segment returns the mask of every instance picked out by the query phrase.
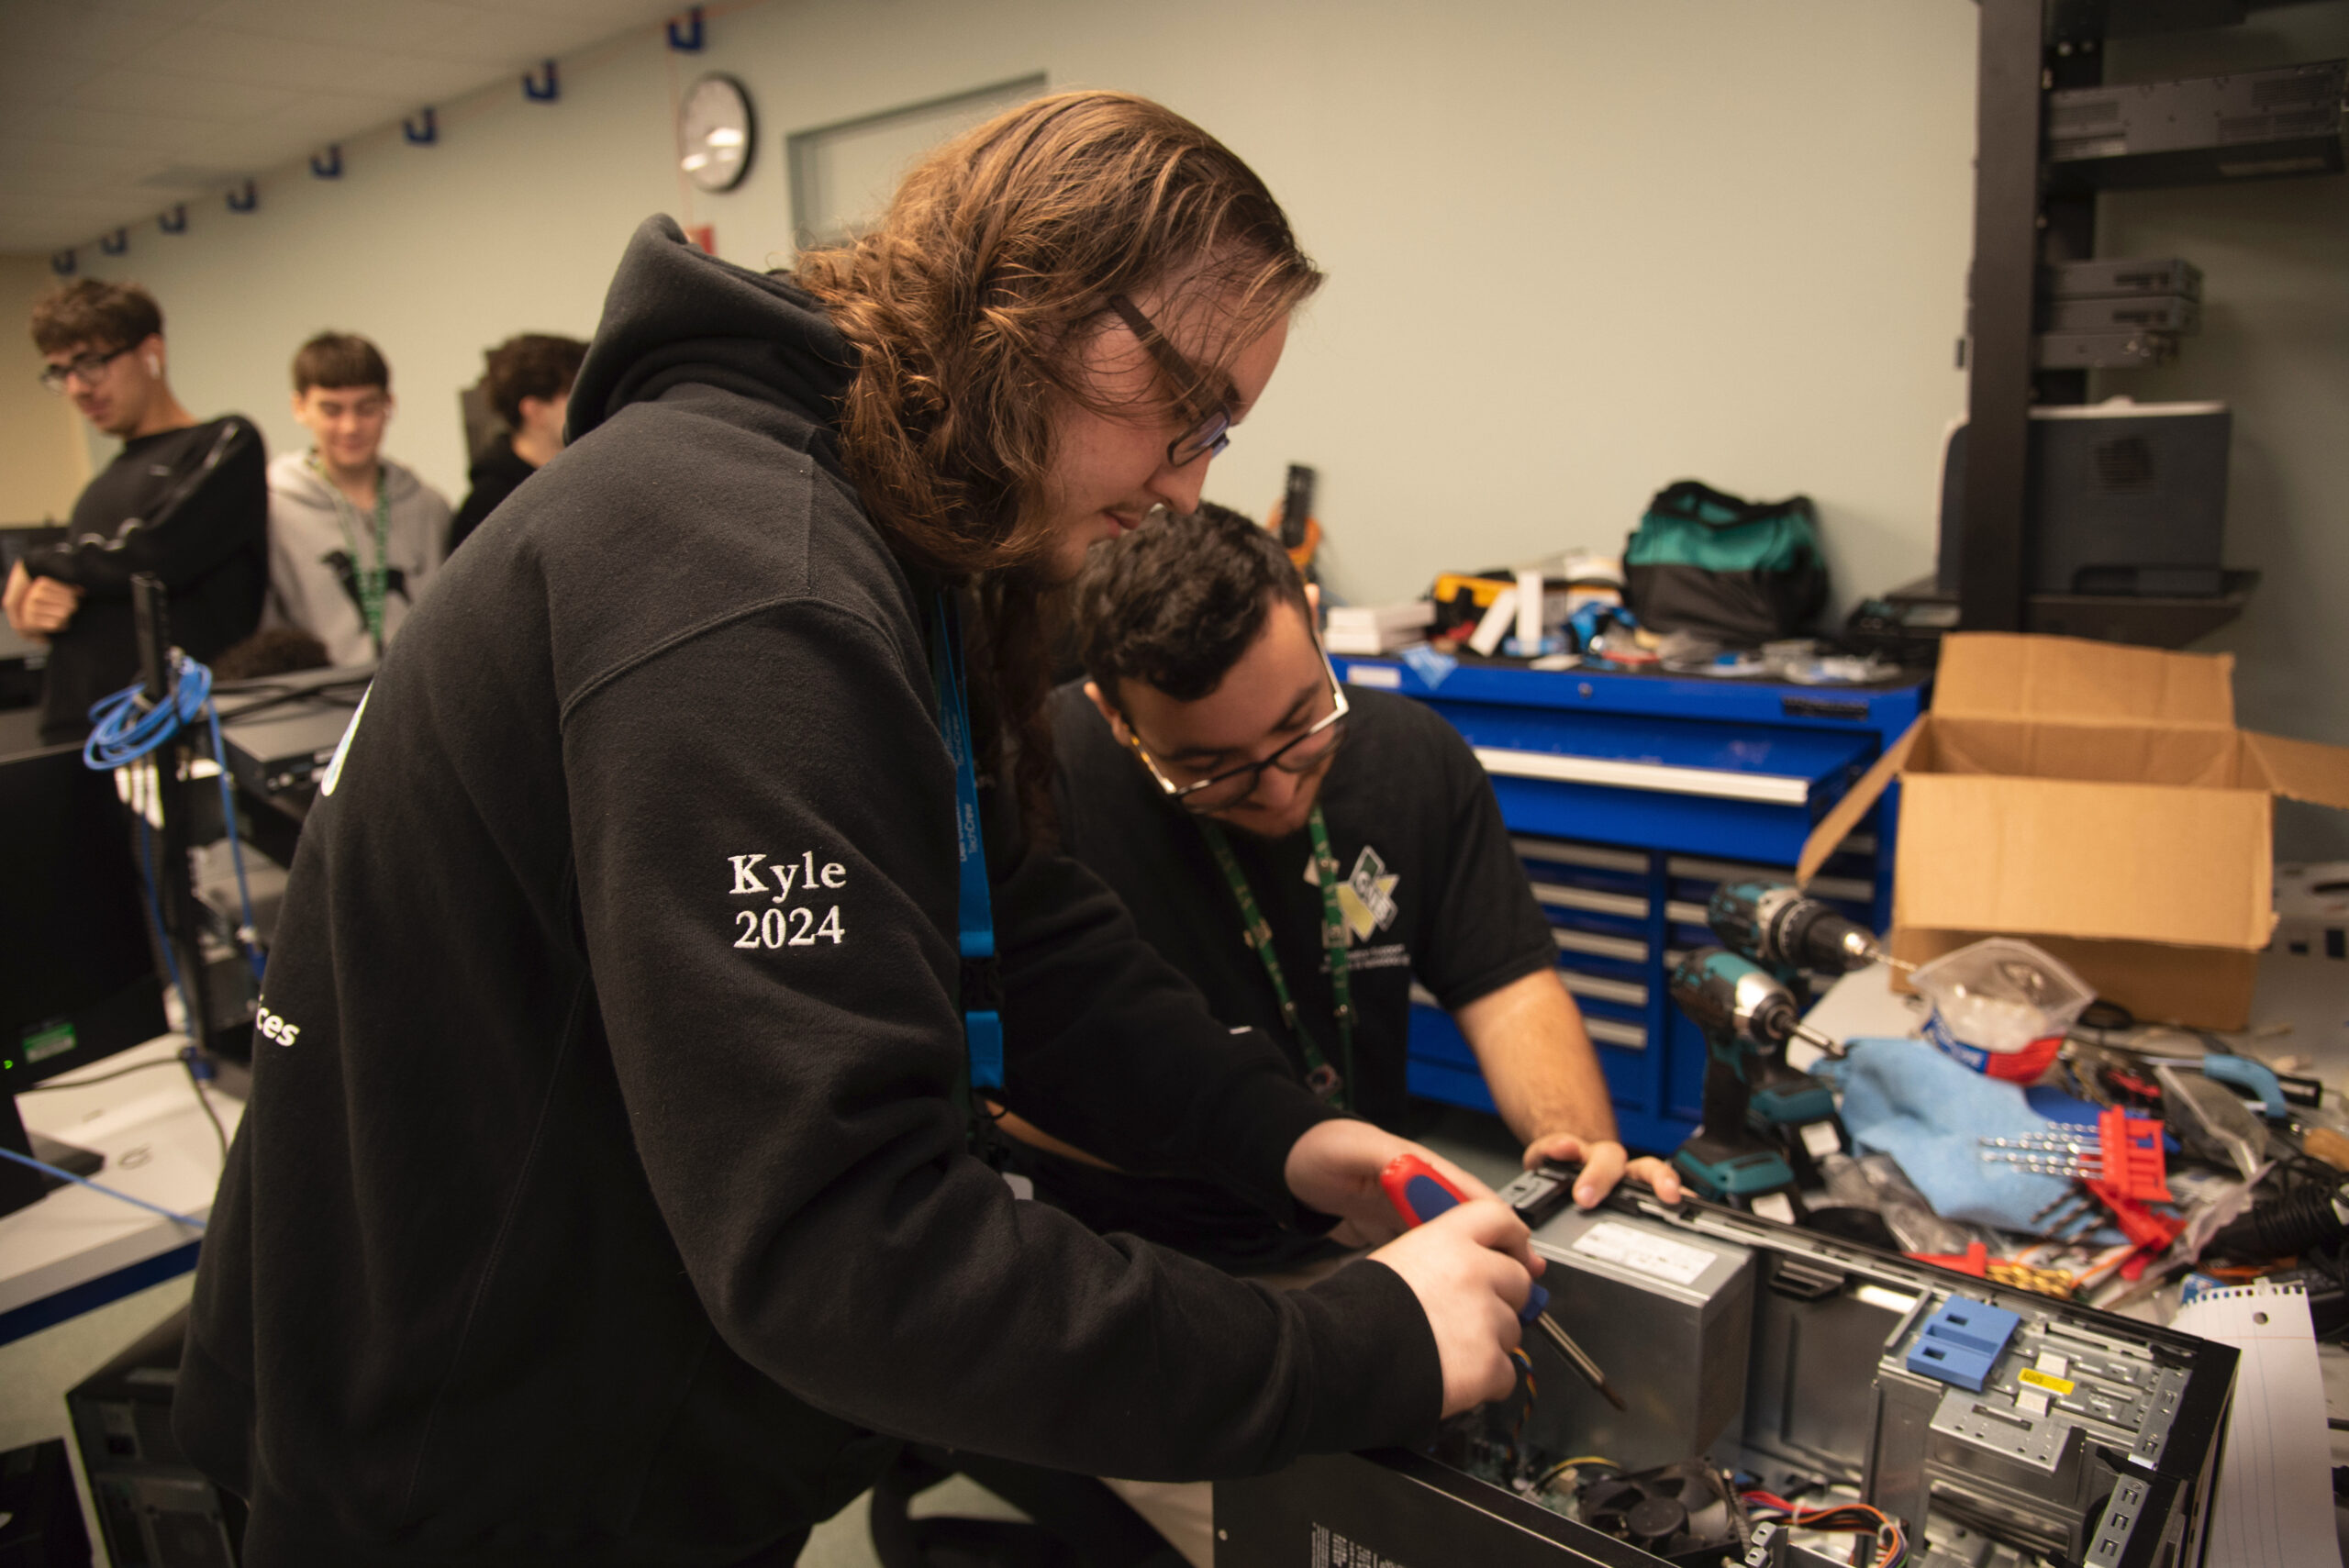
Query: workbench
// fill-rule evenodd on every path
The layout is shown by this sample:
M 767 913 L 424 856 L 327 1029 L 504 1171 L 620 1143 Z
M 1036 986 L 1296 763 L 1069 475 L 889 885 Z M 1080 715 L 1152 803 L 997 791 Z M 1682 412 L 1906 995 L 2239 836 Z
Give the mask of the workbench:
M 105 1165 L 90 1179 L 199 1221 L 208 1217 L 223 1166 L 219 1138 L 233 1139 L 244 1106 L 237 1096 L 209 1086 L 206 1096 L 221 1130 L 217 1134 L 176 1057 L 184 1037 L 169 1035 L 92 1064 L 83 1076 L 105 1082 L 21 1095 L 18 1102 L 28 1129 L 105 1155 Z M 87 1187 L 67 1185 L 0 1219 L 0 1345 L 195 1268 L 201 1232 Z M 117 1078 L 106 1076 L 144 1064 L 154 1068 Z

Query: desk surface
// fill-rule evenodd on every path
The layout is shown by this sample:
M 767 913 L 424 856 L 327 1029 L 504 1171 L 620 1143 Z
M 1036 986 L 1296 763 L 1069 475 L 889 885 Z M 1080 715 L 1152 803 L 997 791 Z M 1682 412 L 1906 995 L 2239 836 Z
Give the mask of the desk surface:
M 28 1129 L 102 1153 L 106 1162 L 92 1180 L 198 1220 L 208 1217 L 222 1168 L 220 1147 L 186 1076 L 173 1060 L 184 1040 L 167 1035 L 97 1063 L 72 1077 L 95 1076 L 147 1062 L 167 1063 L 105 1083 L 19 1095 L 18 1108 Z M 53 1191 L 39 1202 L 0 1218 L 0 1343 L 194 1267 L 200 1231 L 77 1184 Z M 224 1132 L 233 1138 L 244 1106 L 209 1084 L 206 1094 Z

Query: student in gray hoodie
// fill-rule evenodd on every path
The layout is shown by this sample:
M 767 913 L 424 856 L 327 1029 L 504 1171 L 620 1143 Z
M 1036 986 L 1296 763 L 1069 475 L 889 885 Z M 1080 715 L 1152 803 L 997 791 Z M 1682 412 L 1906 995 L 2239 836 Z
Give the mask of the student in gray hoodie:
M 294 415 L 314 438 L 309 451 L 283 454 L 269 464 L 271 580 L 263 624 L 296 626 L 318 639 L 337 666 L 371 662 L 381 656 L 443 560 L 451 514 L 447 501 L 411 471 L 381 456 L 382 440 L 393 409 L 387 364 L 374 344 L 356 335 L 325 332 L 306 342 L 293 360 Z

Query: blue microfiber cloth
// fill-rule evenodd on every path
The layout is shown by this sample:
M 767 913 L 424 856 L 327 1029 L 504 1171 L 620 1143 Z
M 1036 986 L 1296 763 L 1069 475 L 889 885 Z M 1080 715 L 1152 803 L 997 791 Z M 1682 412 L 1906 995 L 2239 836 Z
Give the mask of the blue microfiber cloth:
M 2032 1230 L 2032 1217 L 2066 1194 L 2068 1181 L 1982 1160 L 1978 1139 L 2044 1132 L 2047 1118 L 2030 1105 L 2020 1086 L 1976 1073 L 1922 1041 L 1909 1039 L 1865 1039 L 1853 1041 L 1844 1060 L 1817 1062 L 1809 1071 L 1842 1086 L 1843 1121 L 1860 1151 L 1888 1152 L 1942 1217 L 2013 1230 Z

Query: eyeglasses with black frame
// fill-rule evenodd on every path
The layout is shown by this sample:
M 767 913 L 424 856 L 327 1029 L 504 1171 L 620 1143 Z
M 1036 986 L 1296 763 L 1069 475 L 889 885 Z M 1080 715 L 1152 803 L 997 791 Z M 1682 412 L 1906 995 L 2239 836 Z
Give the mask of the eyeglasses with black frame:
M 1141 740 L 1130 718 L 1125 722 L 1126 739 L 1167 798 L 1189 813 L 1205 815 L 1230 808 L 1253 795 L 1265 770 L 1275 768 L 1293 776 L 1306 774 L 1330 759 L 1341 742 L 1351 705 L 1327 654 L 1318 642 L 1333 710 L 1262 760 L 1186 784 L 1177 784 Z
M 66 390 L 69 378 L 78 376 L 85 385 L 94 385 L 105 373 L 113 361 L 132 351 L 136 344 L 107 351 L 93 351 L 81 354 L 62 364 L 48 364 L 39 375 L 39 384 L 51 393 L 61 394 Z
M 1204 384 L 1207 378 L 1188 358 L 1174 348 L 1152 321 L 1121 293 L 1109 295 L 1108 303 L 1160 366 L 1180 387 L 1192 388 Z M 1168 465 L 1179 468 L 1199 459 L 1219 454 L 1228 447 L 1232 418 L 1229 405 L 1220 405 L 1207 413 L 1167 447 Z

